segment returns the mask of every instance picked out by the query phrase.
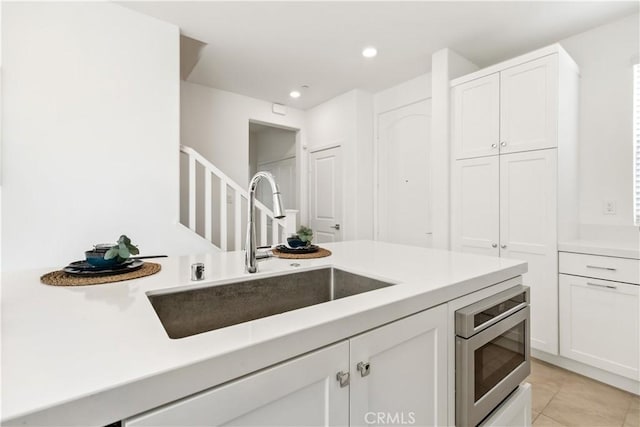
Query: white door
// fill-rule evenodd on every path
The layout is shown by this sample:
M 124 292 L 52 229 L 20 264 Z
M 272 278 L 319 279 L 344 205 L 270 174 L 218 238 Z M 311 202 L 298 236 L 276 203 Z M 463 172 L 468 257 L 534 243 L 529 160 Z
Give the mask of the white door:
M 426 100 L 378 115 L 378 239 L 382 241 L 426 247 L 431 247 L 432 242 L 429 170 L 430 166 L 429 152 L 430 148 L 431 100 Z
M 501 78 L 500 95 L 501 99 L 500 122 L 501 153 L 505 153 L 557 147 L 558 111 L 558 74 L 557 55 L 551 55 L 510 68 L 500 73 Z
M 314 232 L 314 243 L 334 242 L 342 240 L 342 218 L 343 214 L 342 207 L 342 190 L 343 186 L 342 175 L 341 147 L 333 148 L 310 153 L 309 160 L 309 172 L 310 176 L 309 183 L 310 188 L 309 195 L 310 212 L 309 217 L 309 226 Z
M 455 159 L 461 159 L 498 154 L 500 109 L 500 77 L 497 73 L 455 86 L 452 90 L 452 140 Z
M 447 338 L 446 305 L 442 305 L 363 334 L 350 340 L 350 367 L 351 371 L 350 414 L 350 426 L 408 425 L 429 426 L 442 426 L 447 424 L 447 347 Z
M 452 250 L 491 256 L 499 256 L 500 252 L 498 247 L 499 239 L 499 156 L 493 156 L 454 161 L 452 180 Z
M 349 386 L 341 387 L 336 377 L 338 371 L 348 372 L 348 361 L 349 347 L 347 342 L 343 342 L 292 360 L 206 392 L 201 393 L 123 422 L 125 427 L 142 426 L 339 426 L 347 426 L 349 419 Z
M 266 163 L 258 164 L 258 171 L 265 171 L 269 172 L 273 175 L 280 190 L 282 202 L 285 209 L 297 209 L 296 196 L 296 161 L 295 157 L 291 157 L 280 160 Z M 271 189 L 269 185 L 265 183 L 259 183 L 257 191 L 257 199 L 270 209 L 273 209 L 273 201 Z
M 640 379 L 640 313 L 639 286 L 617 282 L 560 274 L 560 355 L 636 380 Z
M 523 283 L 531 288 L 531 344 L 534 348 L 558 355 L 558 298 L 556 208 L 556 192 L 557 154 L 555 149 L 500 155 L 500 256 L 527 261 L 529 272 L 523 275 Z

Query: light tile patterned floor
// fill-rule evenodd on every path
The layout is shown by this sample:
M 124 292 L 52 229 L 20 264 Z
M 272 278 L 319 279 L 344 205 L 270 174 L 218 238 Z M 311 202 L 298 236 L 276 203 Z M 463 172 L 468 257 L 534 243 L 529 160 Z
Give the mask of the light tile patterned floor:
M 532 384 L 533 395 L 532 410 L 532 420 L 534 426 L 624 427 L 640 427 L 640 397 L 634 395 L 599 382 L 540 361 L 533 359 L 532 372 L 526 381 Z

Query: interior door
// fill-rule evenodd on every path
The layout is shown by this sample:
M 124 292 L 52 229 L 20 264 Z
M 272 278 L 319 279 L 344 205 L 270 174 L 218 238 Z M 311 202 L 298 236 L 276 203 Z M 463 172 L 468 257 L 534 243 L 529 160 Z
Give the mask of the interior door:
M 500 155 L 500 256 L 527 261 L 529 271 L 523 275 L 523 284 L 531 287 L 531 347 L 558 355 L 558 297 L 556 207 L 556 170 L 557 156 L 556 150 L 552 149 Z
M 314 232 L 314 242 L 319 243 L 333 242 L 342 240 L 342 193 L 343 184 L 342 179 L 342 170 L 341 147 L 337 147 L 329 149 L 311 152 L 309 158 L 309 170 L 310 176 L 309 183 L 310 189 L 309 194 L 310 204 L 309 226 Z
M 558 67 L 556 54 L 510 68 L 500 73 L 501 81 L 500 136 L 501 140 L 500 153 L 507 153 L 557 147 L 558 109 Z
M 452 135 L 451 135 L 455 159 L 461 159 L 498 154 L 500 109 L 500 78 L 498 73 L 484 77 L 480 78 L 455 86 L 452 90 Z
M 382 426 L 395 425 L 442 426 L 447 424 L 447 345 L 447 314 L 446 305 L 439 306 L 365 333 L 350 340 L 350 365 L 351 375 L 350 406 L 350 426 Z
M 431 100 L 429 99 L 378 115 L 378 239 L 382 241 L 426 247 L 431 247 L 432 243 L 430 192 L 430 163 L 429 154 L 430 148 Z
M 500 195 L 499 188 L 499 155 L 455 161 L 452 178 L 452 250 L 491 256 L 499 256 L 499 199 Z

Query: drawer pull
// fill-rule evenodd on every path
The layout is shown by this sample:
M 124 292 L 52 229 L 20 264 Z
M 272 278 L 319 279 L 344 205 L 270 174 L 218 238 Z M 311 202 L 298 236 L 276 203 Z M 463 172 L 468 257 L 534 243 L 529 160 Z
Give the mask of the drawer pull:
M 612 271 L 616 271 L 616 268 L 606 267 L 597 266 L 591 265 L 586 265 L 587 268 L 603 270 Z
M 613 289 L 617 289 L 617 286 L 611 285 L 598 284 L 598 283 L 587 282 L 587 285 L 604 288 Z

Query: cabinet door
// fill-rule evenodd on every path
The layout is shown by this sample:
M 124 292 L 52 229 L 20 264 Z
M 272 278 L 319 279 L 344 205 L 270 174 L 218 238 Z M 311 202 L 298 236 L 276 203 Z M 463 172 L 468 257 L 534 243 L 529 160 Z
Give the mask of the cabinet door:
M 583 277 L 560 274 L 560 355 L 639 381 L 640 364 L 639 286 Z
M 341 388 L 335 376 L 340 371 L 348 372 L 349 343 L 343 342 L 319 351 L 306 355 L 227 384 L 182 400 L 126 421 L 124 426 L 309 426 L 342 426 L 347 424 L 349 419 L 349 387 Z
M 470 158 L 498 154 L 500 103 L 499 73 L 488 76 L 455 86 L 452 90 L 452 140 L 456 159 Z
M 531 287 L 531 347 L 558 355 L 557 239 L 556 226 L 556 171 L 557 155 L 556 150 L 552 149 L 504 155 L 500 155 L 500 252 L 502 257 L 524 260 L 528 263 L 528 271 L 523 277 L 523 284 Z
M 557 55 L 552 55 L 510 68 L 500 73 L 500 99 L 500 153 L 507 153 L 557 147 L 558 109 L 558 86 Z
M 509 426 L 514 427 L 516 426 L 527 427 L 531 426 L 532 408 L 532 396 L 531 385 L 528 383 L 524 383 L 494 410 L 490 416 L 479 425 L 482 427 L 500 427 Z
M 499 256 L 499 156 L 492 156 L 473 159 L 455 161 L 452 180 L 452 244 L 453 250 L 491 256 Z
M 446 378 L 447 372 L 446 305 L 442 305 L 366 333 L 350 340 L 351 397 L 350 426 L 393 425 L 447 425 L 447 407 Z M 357 365 L 362 362 L 369 364 L 369 371 L 359 370 Z

